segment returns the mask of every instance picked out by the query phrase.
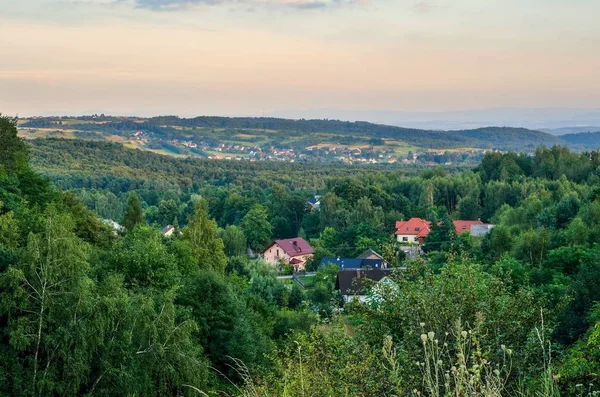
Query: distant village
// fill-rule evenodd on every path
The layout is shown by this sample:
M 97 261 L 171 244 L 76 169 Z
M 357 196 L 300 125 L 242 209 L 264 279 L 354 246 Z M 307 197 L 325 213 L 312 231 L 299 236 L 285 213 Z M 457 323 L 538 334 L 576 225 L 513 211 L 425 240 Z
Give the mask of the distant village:
M 450 151 L 442 150 L 424 150 L 420 152 L 409 151 L 404 155 L 399 155 L 393 146 L 382 146 L 336 145 L 329 146 L 322 144 L 296 148 L 290 147 L 260 146 L 253 144 L 247 144 L 218 142 L 214 140 L 206 141 L 202 140 L 198 141 L 173 139 L 165 143 L 170 150 L 176 150 L 179 154 L 218 160 L 276 161 L 294 162 L 313 161 L 340 162 L 348 164 L 417 164 L 427 166 L 451 165 L 468 161 L 479 162 L 484 155 L 493 150 L 487 149 L 454 149 Z M 146 132 L 139 131 L 132 134 L 132 138 L 144 145 L 147 145 L 158 138 L 150 138 Z

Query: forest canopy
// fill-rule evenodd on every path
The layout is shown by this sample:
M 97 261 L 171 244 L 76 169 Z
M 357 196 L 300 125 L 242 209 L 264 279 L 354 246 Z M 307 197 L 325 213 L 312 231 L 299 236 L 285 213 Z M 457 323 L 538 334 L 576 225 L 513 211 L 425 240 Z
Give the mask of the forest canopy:
M 0 116 L 0 192 L 0 395 L 160 395 L 321 396 L 447 395 L 464 396 L 591 396 L 598 393 L 600 366 L 600 245 L 600 153 L 575 153 L 559 146 L 538 148 L 533 154 L 489 153 L 471 170 L 409 169 L 304 164 L 209 161 L 169 158 L 104 142 L 52 139 L 25 144 L 17 135 L 15 120 Z M 346 302 L 335 285 L 337 266 L 318 266 L 322 257 L 355 258 L 369 248 L 381 254 L 392 269 L 386 282 L 370 285 L 366 302 Z M 315 250 L 308 269 L 316 271 L 299 282 L 280 276 L 290 271 L 247 254 L 263 250 L 272 239 L 303 236 Z M 416 216 L 435 224 L 419 258 L 407 258 L 394 235 L 396 222 Z M 453 231 L 451 220 L 482 220 L 496 226 L 481 238 Z M 169 224 L 175 229 L 169 238 L 160 233 Z M 319 200 L 319 209 L 307 205 L 309 199 Z

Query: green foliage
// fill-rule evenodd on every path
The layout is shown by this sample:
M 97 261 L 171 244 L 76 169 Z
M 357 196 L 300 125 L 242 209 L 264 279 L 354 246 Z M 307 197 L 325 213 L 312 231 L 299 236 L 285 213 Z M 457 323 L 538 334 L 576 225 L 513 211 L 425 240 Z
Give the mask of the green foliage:
M 183 239 L 188 243 L 192 250 L 192 253 L 200 269 L 211 269 L 219 273 L 223 273 L 227 263 L 227 259 L 224 252 L 224 244 L 222 239 L 218 236 L 217 225 L 215 221 L 209 218 L 208 209 L 208 204 L 205 200 L 201 200 L 196 203 L 195 210 L 183 232 Z
M 257 204 L 251 208 L 249 212 L 244 217 L 240 225 L 247 239 L 249 246 L 254 250 L 261 251 L 271 242 L 272 227 L 268 220 L 268 214 L 266 209 L 262 206 Z
M 129 195 L 124 215 L 123 221 L 123 225 L 125 229 L 129 231 L 133 230 L 136 226 L 144 223 L 145 221 L 141 203 L 137 194 L 134 192 Z
M 229 225 L 224 229 L 220 229 L 219 232 L 220 237 L 223 241 L 224 245 L 224 251 L 227 256 L 230 257 L 242 256 L 246 254 L 247 244 L 246 238 L 243 231 L 240 227 L 233 225 Z

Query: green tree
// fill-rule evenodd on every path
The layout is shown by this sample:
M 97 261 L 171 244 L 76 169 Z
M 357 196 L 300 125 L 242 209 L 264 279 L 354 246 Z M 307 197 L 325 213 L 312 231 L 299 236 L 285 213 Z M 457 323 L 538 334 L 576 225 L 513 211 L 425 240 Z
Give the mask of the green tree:
M 129 194 L 124 215 L 123 221 L 123 225 L 125 229 L 129 231 L 134 230 L 135 226 L 143 224 L 145 221 L 141 203 L 138 195 L 134 192 Z
M 221 274 L 224 272 L 227 262 L 224 250 L 224 245 L 223 240 L 219 237 L 216 222 L 209 217 L 208 204 L 206 200 L 202 199 L 196 203 L 194 212 L 183 231 L 183 239 L 188 242 L 192 250 L 195 259 L 201 269 L 211 269 Z
M 235 256 L 242 256 L 246 255 L 247 243 L 246 238 L 243 231 L 240 227 L 234 225 L 230 225 L 223 229 L 219 229 L 219 234 L 224 244 L 224 251 L 226 255 L 230 257 Z
M 266 209 L 262 206 L 257 204 L 251 208 L 249 212 L 244 217 L 241 223 L 241 227 L 245 234 L 249 244 L 253 250 L 259 251 L 265 248 L 271 240 L 272 231 L 272 227 L 268 220 L 268 214 Z
M 28 158 L 28 150 L 26 145 L 22 139 L 18 137 L 18 133 L 16 125 L 16 119 L 11 119 L 0 114 L 0 142 L 3 142 L 0 146 L 0 170 L 4 169 L 7 172 L 14 172 L 21 171 L 28 168 L 27 162 Z
M 0 305 L 1 315 L 11 319 L 3 332 L 5 339 L 12 349 L 11 354 L 3 355 L 3 362 L 13 362 L 11 384 L 14 395 L 31 395 L 76 394 L 89 372 L 88 361 L 91 348 L 84 338 L 90 307 L 86 305 L 92 281 L 88 279 L 87 245 L 77 238 L 73 232 L 74 223 L 68 215 L 59 213 L 52 206 L 47 209 L 43 232 L 30 235 L 20 262 L 1 276 L 0 282 L 3 287 L 2 301 Z

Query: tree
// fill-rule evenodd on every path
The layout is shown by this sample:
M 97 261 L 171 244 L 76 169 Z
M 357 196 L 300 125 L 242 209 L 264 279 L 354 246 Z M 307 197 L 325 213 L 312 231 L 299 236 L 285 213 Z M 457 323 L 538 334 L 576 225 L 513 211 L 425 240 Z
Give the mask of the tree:
M 178 218 L 179 214 L 179 209 L 177 204 L 174 200 L 171 199 L 167 200 L 162 200 L 158 206 L 157 217 L 158 222 L 161 226 L 165 226 L 169 224 L 174 224 Z
M 196 203 L 194 212 L 183 231 L 183 239 L 188 242 L 192 250 L 194 256 L 198 264 L 201 269 L 211 269 L 221 274 L 224 272 L 227 262 L 224 250 L 224 241 L 219 237 L 216 222 L 209 217 L 208 204 L 206 200 L 202 199 Z
M 458 219 L 467 220 L 475 220 L 481 217 L 482 210 L 479 203 L 479 199 L 474 194 L 470 194 L 464 198 L 459 201 L 457 210 L 458 214 Z
M 251 208 L 249 212 L 244 217 L 241 223 L 241 227 L 245 234 L 249 244 L 253 250 L 260 251 L 264 249 L 271 240 L 272 231 L 272 227 L 268 220 L 268 214 L 266 209 L 258 204 Z
M 177 299 L 178 305 L 185 309 L 185 317 L 194 320 L 199 326 L 197 338 L 206 353 L 217 368 L 222 371 L 229 373 L 234 372 L 227 365 L 232 357 L 243 361 L 247 366 L 251 367 L 264 360 L 264 354 L 268 352 L 270 344 L 265 335 L 261 332 L 254 314 L 223 276 L 211 271 L 206 271 L 198 274 L 188 280 L 179 292 Z
M 270 224 L 272 225 L 273 233 L 273 238 L 290 238 L 295 237 L 290 224 L 288 220 L 281 216 L 276 216 L 271 219 Z
M 87 365 L 90 347 L 85 343 L 86 316 L 90 314 L 86 296 L 90 293 L 91 282 L 88 278 L 87 245 L 76 237 L 73 231 L 74 223 L 68 215 L 60 213 L 52 206 L 47 209 L 43 233 L 30 234 L 21 262 L 2 275 L 0 282 L 3 286 L 2 300 L 0 305 L 1 315 L 11 319 L 3 333 L 12 349 L 13 356 L 7 355 L 3 359 L 18 365 L 11 367 L 13 392 L 28 395 L 76 394 L 82 381 L 86 379 L 89 369 Z
M 247 243 L 246 238 L 243 231 L 240 227 L 233 225 L 229 225 L 224 229 L 220 229 L 219 232 L 220 236 L 223 241 L 224 245 L 224 251 L 226 255 L 230 257 L 237 256 L 242 256 L 246 255 Z
M 28 150 L 26 145 L 22 139 L 18 137 L 18 133 L 16 125 L 16 119 L 11 119 L 0 114 L 0 142 L 2 143 L 0 146 L 0 172 L 3 168 L 7 173 L 21 171 L 27 168 Z
M 167 289 L 177 284 L 181 276 L 175 257 L 167 249 L 159 232 L 153 228 L 148 226 L 136 227 L 120 241 L 118 245 L 112 248 L 108 257 L 108 263 L 99 265 L 99 268 L 105 269 L 112 273 L 121 273 L 127 286 L 132 289 L 141 288 L 154 288 L 160 290 Z
M 141 203 L 138 195 L 134 192 L 129 194 L 127 202 L 124 216 L 123 221 L 123 225 L 127 231 L 134 230 L 135 226 L 143 224 L 145 221 Z

